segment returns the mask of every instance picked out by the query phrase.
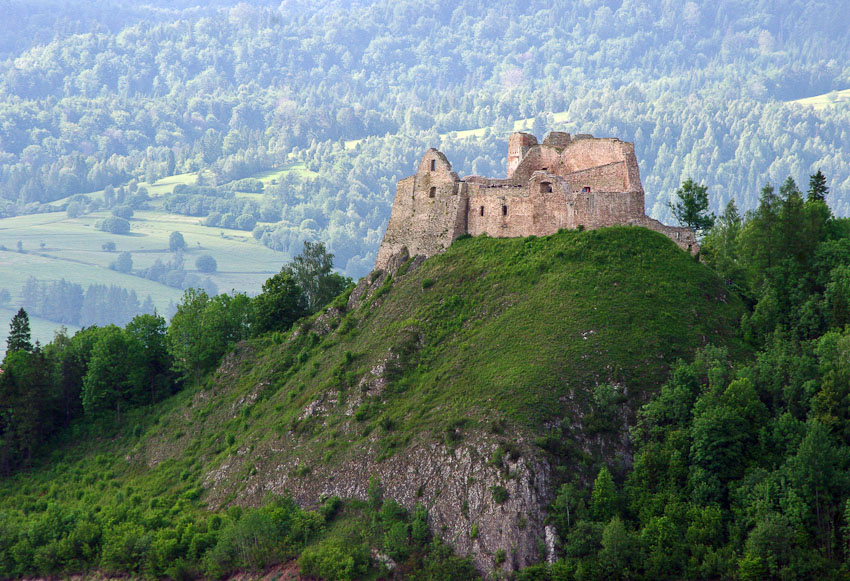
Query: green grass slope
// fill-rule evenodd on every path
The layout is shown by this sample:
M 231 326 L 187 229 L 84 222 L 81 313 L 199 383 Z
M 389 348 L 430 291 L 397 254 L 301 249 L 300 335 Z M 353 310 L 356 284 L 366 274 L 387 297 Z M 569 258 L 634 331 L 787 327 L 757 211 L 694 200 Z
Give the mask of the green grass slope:
M 475 414 L 483 417 L 498 416 L 535 430 L 563 418 L 572 405 L 576 410 L 598 384 L 611 384 L 637 402 L 660 384 L 670 363 L 707 343 L 732 344 L 742 306 L 710 271 L 676 248 L 668 239 L 641 228 L 624 227 L 587 232 L 563 232 L 547 238 L 509 239 L 461 239 L 444 254 L 429 259 L 422 267 L 381 285 L 370 299 L 339 319 L 336 331 L 320 338 L 305 334 L 296 341 L 259 353 L 243 383 L 254 384 L 271 379 L 271 389 L 293 401 L 275 421 L 298 416 L 304 406 L 332 392 L 358 397 L 348 391 L 388 358 L 393 373 L 379 413 L 407 434 L 434 431 Z M 342 408 L 338 415 L 331 411 L 325 425 L 349 421 Z M 281 369 L 270 377 L 262 377 L 271 368 Z M 292 365 L 279 365 L 294 356 Z
M 406 262 L 393 277 L 376 276 L 362 299 L 345 308 L 344 303 L 301 325 L 289 336 L 273 336 L 239 349 L 195 397 L 187 413 L 192 429 L 185 429 L 186 417 L 164 418 L 160 435 L 136 449 L 136 459 L 147 464 L 163 458 L 202 457 L 207 500 L 214 505 L 259 497 L 259 491 L 280 488 L 300 491 L 302 501 L 315 501 L 321 491 L 316 476 L 371 462 L 371 470 L 404 451 L 434 443 L 454 447 L 465 439 L 498 434 L 492 444 L 510 446 L 503 434 L 533 442 L 558 457 L 555 463 L 596 465 L 600 460 L 629 463 L 629 449 L 622 441 L 635 409 L 662 383 L 670 364 L 709 342 L 729 347 L 733 355 L 741 349 L 734 337 L 743 306 L 711 272 L 662 236 L 642 228 L 624 227 L 587 232 L 566 231 L 547 238 L 510 239 L 466 238 L 414 269 Z M 282 471 L 287 477 L 271 483 Z M 232 446 L 220 445 L 229 436 Z
M 0 515 L 13 520 L 23 506 L 29 519 L 52 518 L 51 511 L 90 511 L 101 515 L 144 514 L 165 512 L 173 519 L 200 519 L 204 508 L 260 503 L 268 491 L 290 493 L 302 504 L 316 503 L 322 493 L 365 498 L 369 475 L 380 474 L 387 494 L 411 506 L 418 501 L 430 508 L 431 523 L 461 551 L 473 553 L 480 568 L 500 561 L 515 535 L 529 536 L 527 553 L 537 554 L 538 541 L 529 535 L 541 533 L 547 492 L 525 503 L 516 483 L 533 482 L 542 489 L 554 484 L 547 466 L 569 465 L 576 470 L 603 462 L 629 462 L 624 432 L 635 408 L 659 387 L 672 362 L 709 343 L 728 347 L 733 355 L 741 349 L 734 335 L 744 307 L 709 270 L 659 234 L 637 227 L 619 227 L 587 232 L 565 231 L 546 238 L 509 239 L 469 238 L 458 240 L 447 252 L 424 261 L 408 259 L 392 276 L 376 272 L 353 292 L 359 299 L 342 296 L 325 312 L 299 324 L 290 334 L 275 334 L 239 346 L 200 387 L 190 387 L 155 408 L 126 416 L 118 427 L 55 449 L 44 466 L 0 482 Z M 526 511 L 514 524 L 502 515 Z M 535 560 L 520 551 L 519 565 Z

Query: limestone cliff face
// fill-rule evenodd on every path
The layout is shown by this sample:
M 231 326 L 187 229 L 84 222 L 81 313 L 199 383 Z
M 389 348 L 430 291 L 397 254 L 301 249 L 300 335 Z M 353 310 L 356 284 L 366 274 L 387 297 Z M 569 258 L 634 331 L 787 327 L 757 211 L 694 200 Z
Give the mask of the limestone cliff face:
M 389 258 L 405 247 L 413 254 L 433 255 L 442 252 L 458 237 L 464 234 L 503 237 L 546 236 L 563 229 L 591 229 L 616 225 L 634 225 L 648 227 L 669 237 L 683 250 L 696 254 L 700 251 L 694 233 L 688 228 L 666 226 L 646 216 L 644 194 L 633 144 L 615 139 L 551 132 L 540 145 L 534 136 L 518 132 L 509 139 L 507 179 L 496 179 L 473 176 L 459 178 L 444 155 L 435 149 L 429 149 L 420 161 L 416 174 L 400 181 L 397 186 L 391 217 L 376 260 L 375 269 L 386 269 Z
M 474 432 L 464 435 L 465 442 L 452 449 L 437 443 L 416 445 L 388 459 L 378 462 L 376 450 L 366 450 L 345 464 L 331 468 L 316 467 L 306 476 L 298 476 L 301 459 L 297 456 L 269 453 L 266 461 L 274 464 L 273 470 L 248 486 L 239 501 L 260 500 L 269 492 L 280 494 L 289 493 L 302 506 L 315 506 L 320 499 L 335 495 L 346 498 L 368 499 L 367 488 L 371 476 L 379 477 L 385 497 L 394 499 L 410 510 L 419 502 L 429 509 L 429 525 L 434 533 L 453 545 L 458 554 L 471 555 L 476 566 L 480 571 L 515 570 L 541 561 L 541 545 L 547 537 L 544 520 L 550 499 L 549 468 L 546 462 L 533 456 L 507 459 L 500 469 L 487 463 L 498 446 L 491 436 Z M 231 465 L 209 476 L 214 494 L 217 486 L 227 486 Z M 495 556 L 501 550 L 505 551 L 506 563 L 497 565 Z M 507 499 L 498 496 L 500 487 L 506 492 Z

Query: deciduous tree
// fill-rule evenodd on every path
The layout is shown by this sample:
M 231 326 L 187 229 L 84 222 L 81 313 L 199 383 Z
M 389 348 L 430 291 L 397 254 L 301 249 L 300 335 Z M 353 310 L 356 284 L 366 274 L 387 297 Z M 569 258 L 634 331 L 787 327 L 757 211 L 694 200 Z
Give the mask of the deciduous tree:
M 687 178 L 675 193 L 677 201 L 671 202 L 669 206 L 678 222 L 691 228 L 699 234 L 711 228 L 716 217 L 708 211 L 708 195 L 706 186 L 696 184 L 692 179 Z
M 186 243 L 182 234 L 178 231 L 175 231 L 170 234 L 169 239 L 169 251 L 175 252 L 185 250 L 186 246 Z
M 328 252 L 322 242 L 315 242 L 305 241 L 302 252 L 292 260 L 292 270 L 296 283 L 302 288 L 306 297 L 309 310 L 313 312 L 324 305 L 343 290 L 350 284 L 350 280 L 332 272 L 334 255 Z
M 307 313 L 307 302 L 303 291 L 296 281 L 290 266 L 285 266 L 280 272 L 267 280 L 263 285 L 263 292 L 253 299 L 254 307 L 253 334 L 257 335 L 269 331 L 289 329 L 295 321 Z

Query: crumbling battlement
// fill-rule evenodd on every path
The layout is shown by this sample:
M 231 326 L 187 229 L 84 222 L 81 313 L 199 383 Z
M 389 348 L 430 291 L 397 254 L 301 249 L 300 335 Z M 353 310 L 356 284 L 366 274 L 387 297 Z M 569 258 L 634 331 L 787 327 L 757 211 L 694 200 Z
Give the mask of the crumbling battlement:
M 428 256 L 444 251 L 456 238 L 464 234 L 477 235 L 485 233 L 493 237 L 546 236 L 564 228 L 592 229 L 611 225 L 634 225 L 647 227 L 668 236 L 683 250 L 696 254 L 700 250 L 693 231 L 688 228 L 666 226 L 645 215 L 643 190 L 633 144 L 614 138 L 597 138 L 584 134 L 572 136 L 568 133 L 550 132 L 541 144 L 532 134 L 515 133 L 509 138 L 507 179 L 495 179 L 478 176 L 457 177 L 445 155 L 433 148 L 428 150 L 421 159 L 416 174 L 398 182 L 390 220 L 377 257 L 376 268 L 384 270 L 390 258 L 406 247 L 411 256 L 420 254 Z

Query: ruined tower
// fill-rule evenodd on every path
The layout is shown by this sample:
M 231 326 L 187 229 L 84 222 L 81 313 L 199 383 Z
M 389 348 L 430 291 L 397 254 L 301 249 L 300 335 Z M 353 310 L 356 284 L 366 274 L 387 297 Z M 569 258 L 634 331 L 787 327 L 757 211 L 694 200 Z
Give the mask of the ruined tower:
M 512 134 L 509 139 L 508 155 L 507 162 L 507 177 L 510 178 L 516 168 L 525 156 L 528 150 L 532 147 L 538 144 L 536 137 L 527 133 L 518 132 Z

